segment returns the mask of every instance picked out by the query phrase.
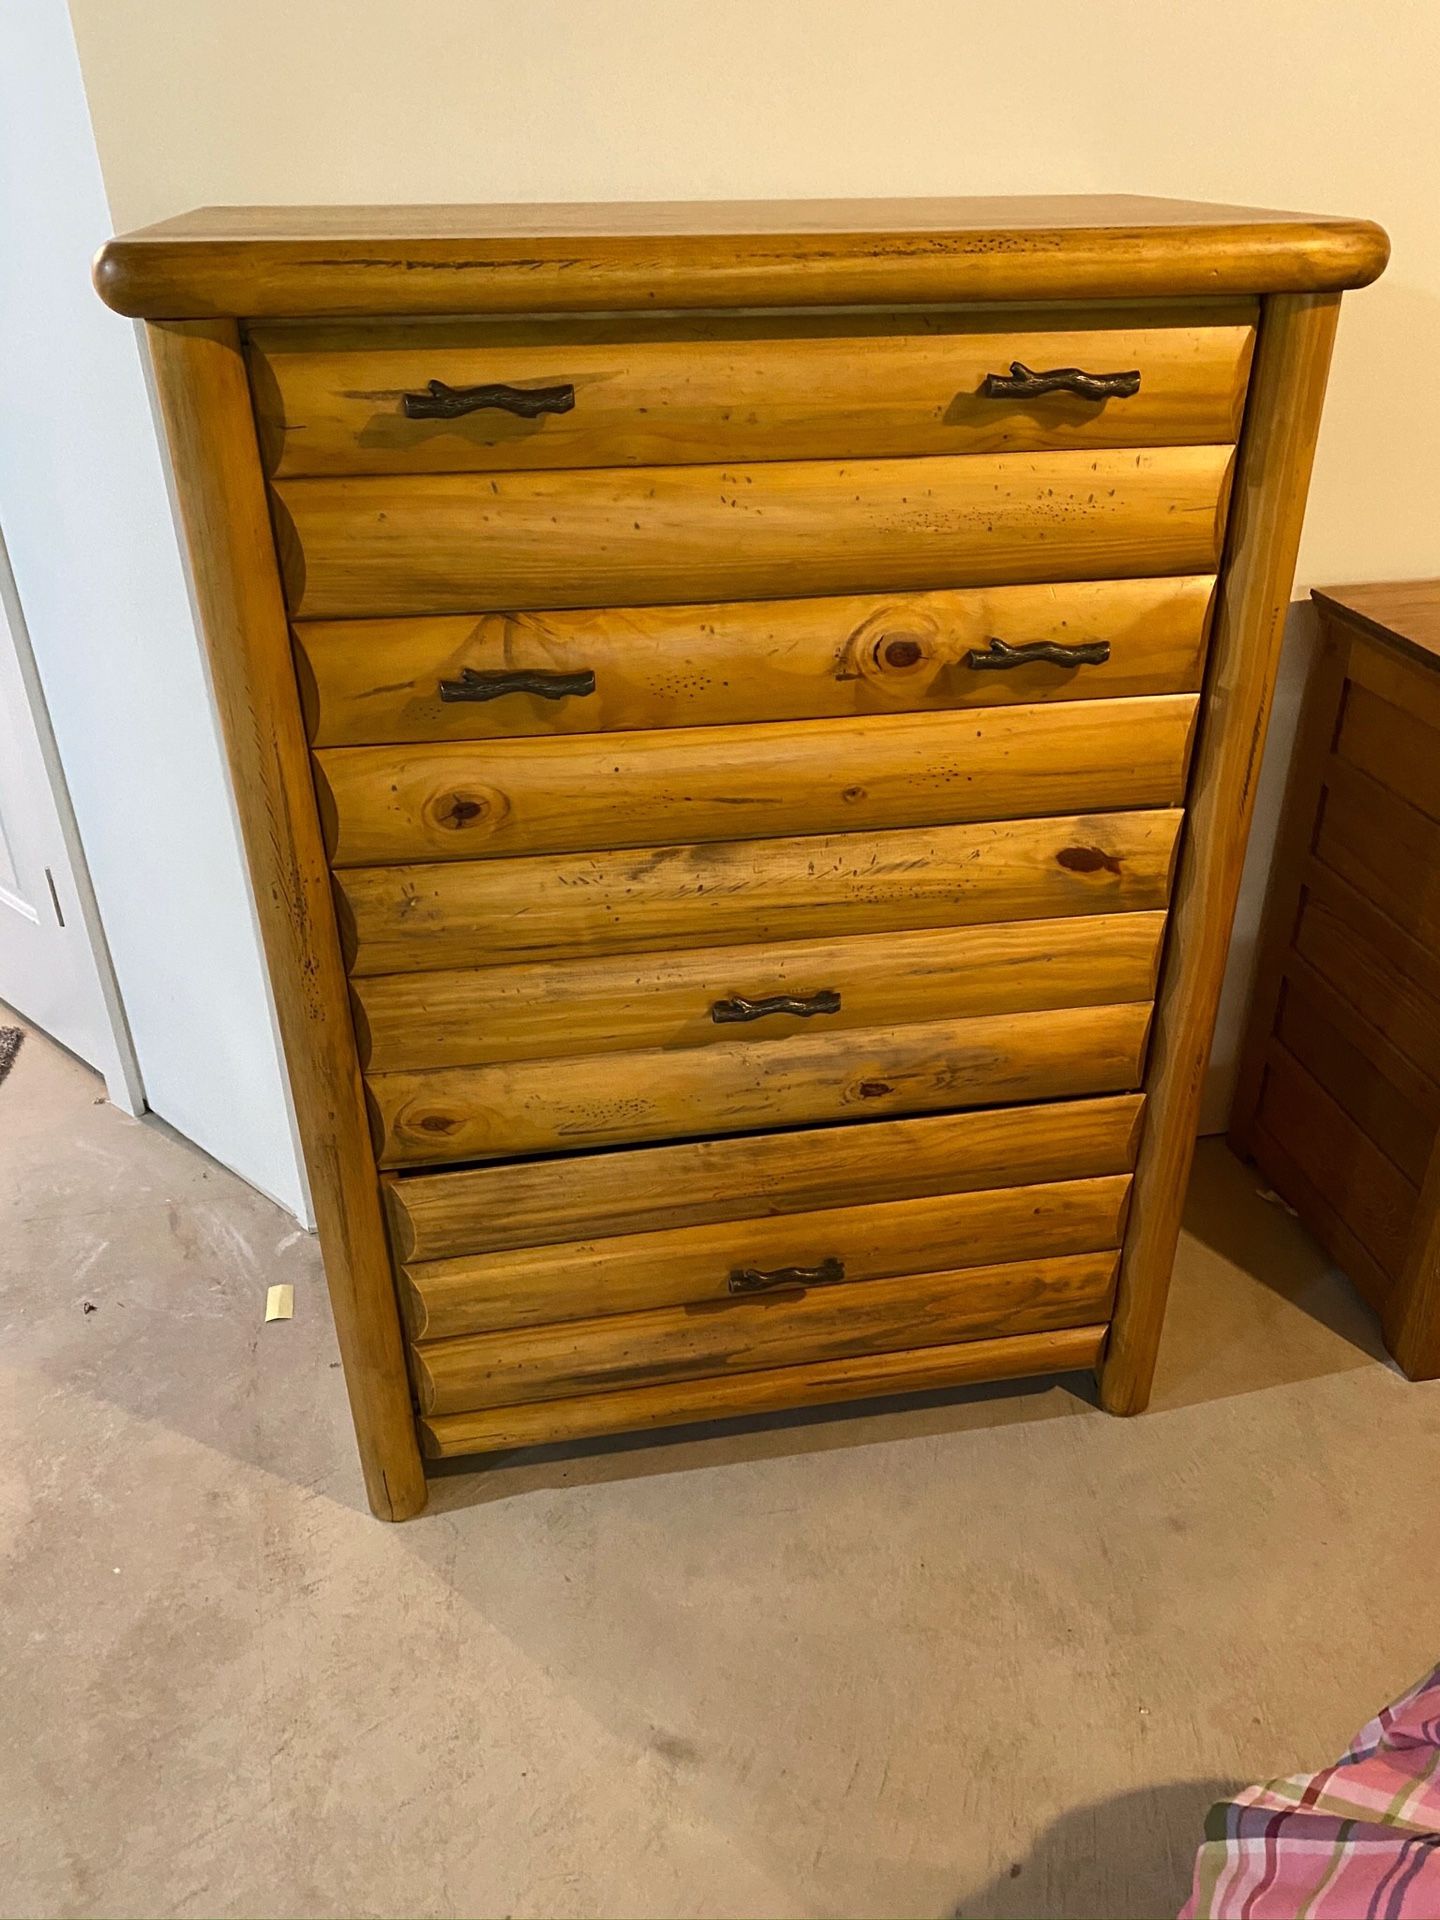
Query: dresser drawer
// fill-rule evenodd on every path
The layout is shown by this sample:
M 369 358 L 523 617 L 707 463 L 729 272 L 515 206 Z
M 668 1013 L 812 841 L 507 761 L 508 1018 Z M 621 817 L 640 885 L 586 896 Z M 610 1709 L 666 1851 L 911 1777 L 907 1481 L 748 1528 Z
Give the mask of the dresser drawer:
M 500 1158 L 702 1134 L 718 1134 L 1132 1089 L 1139 1084 L 1150 1011 L 1148 1001 L 977 1017 L 766 1041 L 728 1041 L 704 1049 L 643 1051 L 372 1075 L 366 1081 L 378 1160 L 383 1167 Z
M 250 332 L 250 363 L 266 465 L 278 476 L 524 469 L 1233 442 L 1238 434 L 1254 334 L 1256 303 L 1234 302 L 1185 308 L 1067 309 L 595 319 L 375 321 L 336 326 L 268 324 Z M 1092 376 L 1138 374 L 1105 387 L 1031 393 L 1011 373 L 1016 362 L 1033 371 L 1082 370 Z
M 1117 1248 L 1122 1238 L 1131 1177 L 1126 1175 L 967 1192 L 582 1241 L 411 1265 L 402 1270 L 406 1323 L 414 1340 L 427 1342 L 484 1332 L 680 1306 L 715 1305 L 735 1298 L 773 1296 L 938 1271 Z
M 390 1174 L 382 1178 L 391 1242 L 400 1263 L 431 1262 L 590 1237 L 599 1238 L 988 1188 L 1090 1178 L 1133 1169 L 1143 1104 L 1140 1094 L 957 1112 L 895 1121 L 699 1141 L 560 1159 L 539 1159 L 435 1173 Z
M 1107 1250 L 745 1298 L 421 1343 L 411 1348 L 415 1382 L 422 1413 L 443 1415 L 478 1408 L 597 1393 L 654 1381 L 712 1377 L 803 1362 L 1093 1324 L 1108 1316 L 1119 1256 Z
M 883 833 L 729 842 L 551 857 L 343 869 L 334 876 L 340 928 L 351 971 L 363 975 L 695 947 L 708 947 L 1033 918 L 1154 910 L 1166 906 L 1182 813 L 1158 810 L 998 822 Z
M 1176 578 L 1093 581 L 914 594 L 457 616 L 297 622 L 296 664 L 311 741 L 321 747 L 612 732 L 663 726 L 688 727 L 1194 691 L 1200 688 L 1213 575 Z
M 526 1402 L 444 1416 L 420 1417 L 417 1430 L 426 1459 L 440 1459 L 711 1421 L 997 1381 L 1095 1369 L 1102 1356 L 1110 1328 L 1102 1323 L 1072 1328 L 810 1362 L 708 1378 L 668 1381 L 563 1399 Z
M 1173 806 L 1182 800 L 1197 695 L 1177 695 L 993 709 L 966 715 L 914 714 L 867 720 L 793 722 L 707 731 L 665 730 L 597 737 L 320 750 L 316 757 L 317 787 L 330 857 L 339 866 L 438 861 L 892 828 L 1132 807 Z
M 359 978 L 353 989 L 361 1064 L 373 1072 L 485 1064 L 654 1048 L 704 1048 L 743 1037 L 784 1038 L 803 1029 L 827 1031 L 990 1013 L 1151 999 L 1166 915 L 1152 912 L 1010 923 L 795 942 Z
M 1079 451 L 733 466 L 648 467 L 494 475 L 466 474 L 288 480 L 275 483 L 276 531 L 289 606 L 297 617 L 370 616 L 669 603 L 1213 572 L 1219 562 L 1233 448 L 1210 445 L 1139 450 Z

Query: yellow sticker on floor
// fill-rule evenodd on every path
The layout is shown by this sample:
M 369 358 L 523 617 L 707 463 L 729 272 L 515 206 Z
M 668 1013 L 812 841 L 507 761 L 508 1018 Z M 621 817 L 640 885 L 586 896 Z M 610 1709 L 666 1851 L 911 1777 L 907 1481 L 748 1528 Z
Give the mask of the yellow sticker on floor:
M 277 1284 L 268 1287 L 265 1318 L 266 1322 L 293 1318 L 294 1289 L 292 1284 Z

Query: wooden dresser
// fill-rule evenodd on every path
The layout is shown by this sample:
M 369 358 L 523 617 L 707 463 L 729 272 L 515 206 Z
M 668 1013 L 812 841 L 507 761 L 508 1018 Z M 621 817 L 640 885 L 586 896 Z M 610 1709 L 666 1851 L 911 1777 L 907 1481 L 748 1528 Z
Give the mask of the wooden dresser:
M 1316 593 L 1320 629 L 1273 871 L 1230 1135 L 1237 1150 L 1252 1159 L 1347 1273 L 1380 1317 L 1386 1345 L 1411 1378 L 1440 1377 L 1440 580 L 1332 589 Z
M 422 1507 L 426 1458 L 1096 1364 L 1113 1411 L 1146 1404 L 1340 293 L 1380 273 L 1387 241 L 1371 224 L 1144 199 L 206 211 L 111 242 L 96 273 L 109 304 L 146 320 L 270 964 L 371 1504 L 392 1518 Z

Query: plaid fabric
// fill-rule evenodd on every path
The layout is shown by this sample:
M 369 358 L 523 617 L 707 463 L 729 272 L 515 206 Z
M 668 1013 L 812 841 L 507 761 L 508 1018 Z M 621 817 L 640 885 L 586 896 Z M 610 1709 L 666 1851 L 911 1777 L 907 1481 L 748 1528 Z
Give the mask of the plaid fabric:
M 1440 1914 L 1440 1673 L 1440 1668 L 1364 1727 L 1340 1763 L 1314 1775 L 1296 1775 L 1249 1789 L 1212 1808 L 1197 1856 L 1192 1892 L 1180 1920 L 1435 1920 Z

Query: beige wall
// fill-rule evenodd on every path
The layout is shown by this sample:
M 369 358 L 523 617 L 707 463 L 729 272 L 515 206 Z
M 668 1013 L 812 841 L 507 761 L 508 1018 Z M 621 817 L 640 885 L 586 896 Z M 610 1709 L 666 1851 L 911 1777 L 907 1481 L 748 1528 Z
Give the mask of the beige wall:
M 117 224 L 136 225 L 205 202 L 522 200 L 1111 190 L 1149 192 L 1369 215 L 1391 231 L 1395 257 L 1383 282 L 1351 299 L 1343 324 L 1296 585 L 1440 573 L 1440 153 L 1434 99 L 1440 68 L 1440 3 L 1421 0 L 1211 0 L 1203 6 L 1151 0 L 550 0 L 70 0 L 103 168 Z M 1294 692 L 1300 630 L 1282 690 L 1265 810 L 1270 810 Z M 1234 971 L 1243 973 L 1259 881 L 1251 871 Z M 1219 1055 L 1233 1042 L 1234 992 Z

